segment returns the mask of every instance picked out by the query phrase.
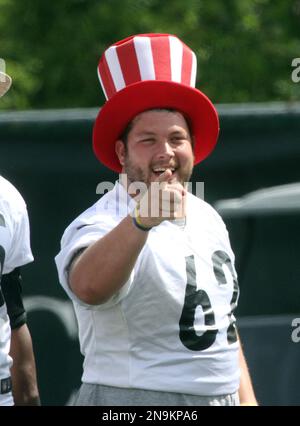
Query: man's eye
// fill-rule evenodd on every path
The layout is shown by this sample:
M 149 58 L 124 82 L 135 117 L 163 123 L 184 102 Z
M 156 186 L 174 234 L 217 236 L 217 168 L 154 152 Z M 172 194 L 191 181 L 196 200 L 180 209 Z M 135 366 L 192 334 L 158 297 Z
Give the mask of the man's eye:
M 172 137 L 171 141 L 175 143 L 178 143 L 183 141 L 186 139 L 182 136 L 175 136 L 177 137 Z
M 156 142 L 155 141 L 155 139 L 153 138 L 145 138 L 147 139 L 142 139 L 141 142 L 148 143 Z

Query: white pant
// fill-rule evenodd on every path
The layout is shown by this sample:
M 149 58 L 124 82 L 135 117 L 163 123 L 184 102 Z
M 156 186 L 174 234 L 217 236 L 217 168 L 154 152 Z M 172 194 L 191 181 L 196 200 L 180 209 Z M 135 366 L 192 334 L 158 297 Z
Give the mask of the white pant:
M 0 394 L 0 406 L 13 406 L 14 404 L 13 397 L 11 392 L 4 394 Z

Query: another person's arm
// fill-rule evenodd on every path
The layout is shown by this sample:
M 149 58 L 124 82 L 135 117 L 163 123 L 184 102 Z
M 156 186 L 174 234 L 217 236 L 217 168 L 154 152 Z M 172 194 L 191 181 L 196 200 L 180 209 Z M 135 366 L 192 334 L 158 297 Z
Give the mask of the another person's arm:
M 255 395 L 249 372 L 246 360 L 243 351 L 240 339 L 239 340 L 239 362 L 241 373 L 239 392 L 240 405 L 245 406 L 257 406 L 258 404 Z
M 10 355 L 13 360 L 13 365 L 11 369 L 12 383 L 12 391 L 15 405 L 40 405 L 39 393 L 37 383 L 35 361 L 30 333 L 26 324 L 26 313 L 23 304 L 21 292 L 21 281 L 20 268 L 17 268 L 11 272 L 2 276 L 1 285 L 2 290 L 6 304 L 11 326 L 11 342 Z
M 37 383 L 35 361 L 33 351 L 31 336 L 26 324 L 24 324 L 18 328 L 12 330 L 10 354 L 13 360 L 13 365 L 11 369 L 12 381 L 12 391 L 15 405 L 22 405 L 35 406 L 40 405 L 40 401 Z

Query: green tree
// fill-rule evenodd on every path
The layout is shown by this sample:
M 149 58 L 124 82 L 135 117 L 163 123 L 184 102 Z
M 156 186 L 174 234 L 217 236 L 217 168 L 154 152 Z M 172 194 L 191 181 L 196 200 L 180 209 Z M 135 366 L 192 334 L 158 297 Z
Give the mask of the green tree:
M 300 57 L 300 0 L 228 0 L 224 1 L 180 0 L 62 0 L 51 1 L 31 0 L 0 0 L 0 31 L 1 37 L 0 56 L 6 60 L 8 72 L 13 76 L 14 86 L 9 95 L 2 99 L 0 108 L 26 109 L 31 108 L 51 108 L 100 106 L 105 101 L 95 72 L 97 63 L 103 50 L 112 43 L 134 33 L 163 32 L 176 34 L 192 47 L 198 58 L 198 74 L 197 87 L 202 90 L 215 102 L 219 103 L 282 100 L 288 101 L 300 100 L 300 86 L 291 81 L 291 64 L 293 57 Z

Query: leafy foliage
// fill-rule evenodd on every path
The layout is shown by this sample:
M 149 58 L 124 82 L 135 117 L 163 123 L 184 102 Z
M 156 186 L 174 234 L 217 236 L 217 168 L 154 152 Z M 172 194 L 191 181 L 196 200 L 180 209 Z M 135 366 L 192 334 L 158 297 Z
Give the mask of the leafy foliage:
M 133 34 L 152 32 L 164 32 L 176 34 L 196 52 L 198 60 L 198 74 L 197 87 L 202 90 L 215 102 L 219 103 L 282 100 L 289 101 L 300 100 L 300 85 L 291 81 L 292 59 L 300 56 L 300 0 L 209 0 L 52 0 L 0 0 L 0 57 L 5 59 L 8 72 L 13 76 L 14 85 L 9 95 L 1 99 L 1 108 L 25 109 L 30 108 L 48 108 L 100 106 L 105 101 L 97 79 L 96 65 L 104 49 L 114 42 Z

